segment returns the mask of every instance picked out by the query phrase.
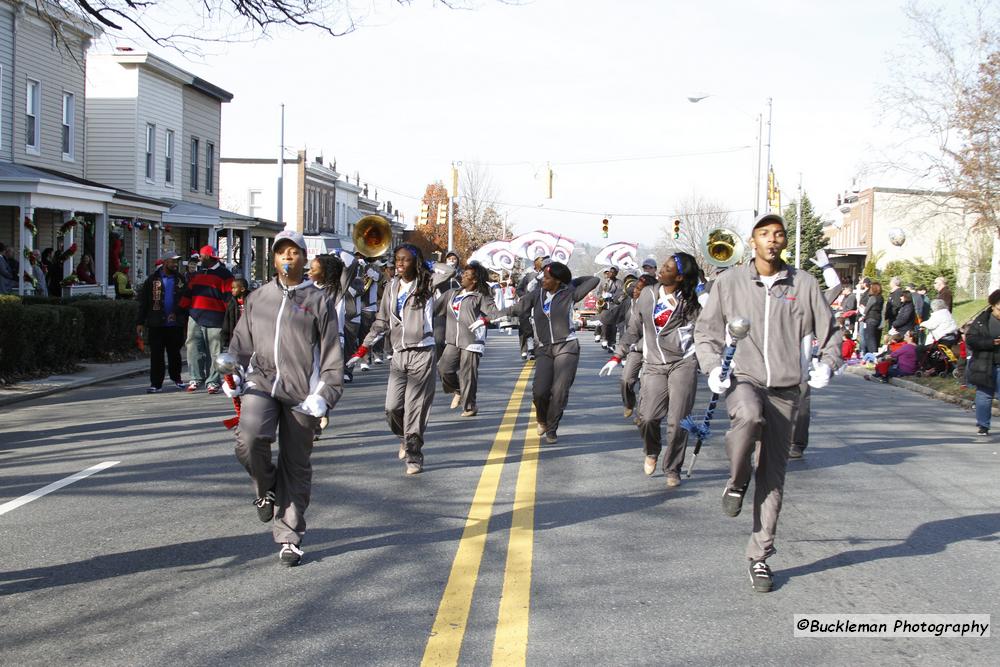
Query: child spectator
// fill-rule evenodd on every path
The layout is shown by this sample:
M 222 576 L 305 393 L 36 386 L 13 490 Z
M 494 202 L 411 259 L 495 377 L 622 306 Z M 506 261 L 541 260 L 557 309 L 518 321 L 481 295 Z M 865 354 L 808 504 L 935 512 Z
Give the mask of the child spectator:
M 874 376 L 868 376 L 868 379 L 876 379 L 886 383 L 890 377 L 898 377 L 914 375 L 917 369 L 917 350 L 912 331 L 908 331 L 904 334 L 893 334 L 889 346 L 890 351 L 887 359 L 877 364 Z
M 221 329 L 222 349 L 228 349 L 236 325 L 244 312 L 245 302 L 246 298 L 250 291 L 248 282 L 243 278 L 234 278 L 230 290 L 233 298 L 228 301 L 226 308 Z
M 848 361 L 854 357 L 854 353 L 857 347 L 857 342 L 854 340 L 850 330 L 845 328 L 843 334 L 843 340 L 841 346 L 841 352 L 843 361 Z

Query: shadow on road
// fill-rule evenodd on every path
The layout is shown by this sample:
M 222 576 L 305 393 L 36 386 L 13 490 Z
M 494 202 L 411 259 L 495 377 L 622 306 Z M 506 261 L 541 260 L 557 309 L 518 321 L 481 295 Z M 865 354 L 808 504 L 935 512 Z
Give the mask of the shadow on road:
M 811 563 L 775 572 L 775 583 L 779 586 L 794 577 L 820 573 L 839 568 L 884 559 L 929 555 L 942 552 L 951 544 L 970 540 L 983 541 L 1000 541 L 1000 513 L 989 513 L 928 522 L 916 527 L 905 540 L 895 544 L 843 552 Z

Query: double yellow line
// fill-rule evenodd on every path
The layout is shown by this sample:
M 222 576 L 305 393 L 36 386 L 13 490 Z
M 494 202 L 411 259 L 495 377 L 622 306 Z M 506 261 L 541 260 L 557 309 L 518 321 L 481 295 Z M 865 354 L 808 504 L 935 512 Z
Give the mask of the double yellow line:
M 515 428 L 533 365 L 530 361 L 523 368 L 517 380 L 479 481 L 447 583 L 421 664 L 427 666 L 457 665 L 459 658 L 501 474 Z M 534 508 L 539 446 L 539 437 L 532 425 L 528 429 L 516 484 L 511 526 L 493 655 L 493 665 L 524 665 L 526 661 L 533 541 Z

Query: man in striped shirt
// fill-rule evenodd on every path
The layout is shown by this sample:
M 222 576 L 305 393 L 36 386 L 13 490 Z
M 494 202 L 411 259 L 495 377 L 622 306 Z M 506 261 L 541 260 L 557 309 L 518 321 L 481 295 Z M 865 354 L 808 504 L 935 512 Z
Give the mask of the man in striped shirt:
M 204 382 L 209 394 L 220 393 L 221 376 L 214 366 L 213 360 L 222 351 L 221 330 L 227 303 L 231 297 L 232 273 L 218 260 L 216 251 L 210 244 L 200 248 L 200 264 L 197 273 L 191 276 L 184 295 L 181 300 L 181 307 L 189 311 L 187 334 L 187 359 L 191 378 L 187 387 L 187 392 L 196 392 Z

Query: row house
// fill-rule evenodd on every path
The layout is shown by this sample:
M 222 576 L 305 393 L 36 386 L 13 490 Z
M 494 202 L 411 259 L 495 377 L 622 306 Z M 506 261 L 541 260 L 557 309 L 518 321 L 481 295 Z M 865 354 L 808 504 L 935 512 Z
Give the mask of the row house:
M 389 214 L 378 201 L 367 197 L 367 186 L 361 186 L 358 176 L 353 183 L 337 172 L 336 163 L 326 164 L 321 156 L 310 161 L 306 151 L 300 150 L 294 159 L 282 159 L 281 215 L 277 222 L 306 236 L 310 256 L 338 249 L 354 250 L 353 238 L 354 224 L 362 217 L 370 213 L 380 215 L 394 224 L 394 240 L 402 238 L 402 227 L 396 214 Z M 221 160 L 221 176 L 222 202 L 226 206 L 251 216 L 272 213 L 277 217 L 279 168 L 277 158 L 226 157 Z
M 220 208 L 220 171 L 221 105 L 232 101 L 233 94 L 152 54 L 119 47 L 114 53 L 92 55 L 88 62 L 87 99 L 87 174 L 94 179 L 169 203 L 168 210 L 144 219 L 133 210 L 117 207 L 108 211 L 115 229 L 124 229 L 125 253 L 149 269 L 157 254 L 170 250 L 186 256 L 207 243 L 218 247 L 221 257 L 241 275 L 262 277 L 263 244 L 280 230 L 278 225 Z

